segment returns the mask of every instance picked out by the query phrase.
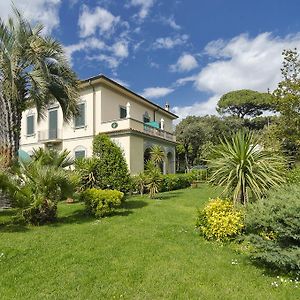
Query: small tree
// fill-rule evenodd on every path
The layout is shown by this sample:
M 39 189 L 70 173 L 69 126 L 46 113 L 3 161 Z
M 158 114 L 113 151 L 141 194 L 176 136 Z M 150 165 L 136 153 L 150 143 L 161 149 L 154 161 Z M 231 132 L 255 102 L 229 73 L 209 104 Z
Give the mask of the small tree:
M 224 191 L 228 196 L 233 198 L 234 203 L 240 202 L 246 204 L 249 198 L 250 193 L 257 199 L 261 198 L 270 188 L 278 185 L 284 182 L 283 175 L 284 162 L 282 158 L 275 154 L 265 151 L 255 140 L 252 133 L 247 133 L 240 131 L 233 136 L 231 140 L 225 139 L 221 141 L 221 145 L 214 149 L 215 154 L 213 159 L 209 161 L 211 169 L 213 170 L 210 181 L 212 183 L 224 187 Z
M 83 188 L 90 188 L 95 187 L 101 189 L 115 189 L 126 193 L 130 187 L 130 179 L 128 167 L 121 148 L 117 145 L 105 134 L 99 134 L 93 138 L 93 158 L 82 159 L 76 162 L 76 166 L 81 175 L 83 175 L 81 184 Z
M 146 166 L 146 170 L 145 172 L 147 180 L 145 181 L 147 182 L 146 186 L 149 192 L 149 197 L 153 199 L 158 192 L 162 181 L 162 177 L 161 173 L 159 169 L 155 164 L 154 162 L 150 160 L 147 164 Z
M 151 148 L 150 153 L 150 159 L 153 161 L 156 166 L 156 167 L 160 167 L 163 163 L 165 160 L 166 156 L 164 151 L 161 146 L 157 145 L 153 145 Z

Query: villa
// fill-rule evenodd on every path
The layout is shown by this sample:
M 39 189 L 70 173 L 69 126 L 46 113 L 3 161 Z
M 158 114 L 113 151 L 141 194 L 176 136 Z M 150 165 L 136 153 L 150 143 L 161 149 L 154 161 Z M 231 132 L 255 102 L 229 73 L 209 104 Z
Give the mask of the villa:
M 169 110 L 169 105 L 163 108 L 103 75 L 100 75 L 81 81 L 80 86 L 80 100 L 78 104 L 79 114 L 69 123 L 64 123 L 62 112 L 58 104 L 54 104 L 49 107 L 45 118 L 38 123 L 36 109 L 28 109 L 23 113 L 21 131 L 21 150 L 31 154 L 33 150 L 40 147 L 60 150 L 65 149 L 69 150 L 74 158 L 88 157 L 92 155 L 92 145 L 93 137 L 99 133 L 104 133 L 110 136 L 123 150 L 131 174 L 136 174 L 144 170 L 144 163 L 149 157 L 149 150 L 154 145 L 160 145 L 165 152 L 166 160 L 163 165 L 163 173 L 175 173 L 175 153 L 176 139 L 173 133 L 173 120 L 178 117 Z

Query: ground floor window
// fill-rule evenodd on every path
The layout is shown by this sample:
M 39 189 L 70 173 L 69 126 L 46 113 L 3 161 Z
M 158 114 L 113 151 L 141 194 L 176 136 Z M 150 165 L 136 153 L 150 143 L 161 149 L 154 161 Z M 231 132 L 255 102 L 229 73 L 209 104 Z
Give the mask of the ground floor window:
M 75 154 L 75 159 L 85 158 L 86 154 L 86 151 L 84 150 L 77 150 L 73 153 Z

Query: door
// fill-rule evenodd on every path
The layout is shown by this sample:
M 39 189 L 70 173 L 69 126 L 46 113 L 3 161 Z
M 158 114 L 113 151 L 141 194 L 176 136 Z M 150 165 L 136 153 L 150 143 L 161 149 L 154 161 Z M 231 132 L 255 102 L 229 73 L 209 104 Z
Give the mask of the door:
M 58 110 L 56 109 L 54 110 L 50 110 L 49 113 L 49 139 L 57 139 L 58 137 L 58 126 L 57 122 L 58 118 Z

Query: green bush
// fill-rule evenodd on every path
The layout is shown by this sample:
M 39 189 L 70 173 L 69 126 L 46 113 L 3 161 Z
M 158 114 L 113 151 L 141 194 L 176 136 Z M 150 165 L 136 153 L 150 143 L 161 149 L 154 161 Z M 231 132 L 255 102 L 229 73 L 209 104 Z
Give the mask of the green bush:
M 291 184 L 300 184 L 300 167 L 295 167 L 288 172 L 287 173 L 287 182 Z
M 223 200 L 219 198 L 210 200 L 203 210 L 198 210 L 198 214 L 196 223 L 196 227 L 199 231 L 206 239 L 211 240 L 223 241 L 234 237 L 240 234 L 244 226 L 243 220 L 244 218 L 242 211 L 239 210 L 234 207 L 232 201 L 228 200 Z
M 130 188 L 131 185 L 129 172 L 127 164 L 121 149 L 107 136 L 99 133 L 99 135 L 95 136 L 93 142 L 93 158 L 87 158 L 76 161 L 75 165 L 76 169 L 81 175 L 81 187 L 83 190 L 87 188 L 110 189 L 115 189 L 126 193 Z
M 37 206 L 33 206 L 23 210 L 22 214 L 26 222 L 35 225 L 40 225 L 53 222 L 56 219 L 57 205 L 56 203 L 49 200 L 44 200 L 41 204 Z
M 255 261 L 268 267 L 274 270 L 279 270 L 285 272 L 300 272 L 300 218 L 300 185 L 292 185 L 272 191 L 264 201 L 260 201 L 249 205 L 247 209 L 245 225 L 247 236 L 246 240 L 250 241 L 254 247 L 250 254 Z
M 160 188 L 160 192 L 162 192 L 176 190 L 185 188 L 190 187 L 191 184 L 193 180 L 193 178 L 192 174 L 168 174 L 162 176 L 162 180 Z
M 116 208 L 120 206 L 124 196 L 124 193 L 116 190 L 101 190 L 93 188 L 92 189 L 88 189 L 81 193 L 80 199 L 85 202 L 86 208 L 89 213 L 97 217 L 103 217 L 109 215 L 114 212 Z

